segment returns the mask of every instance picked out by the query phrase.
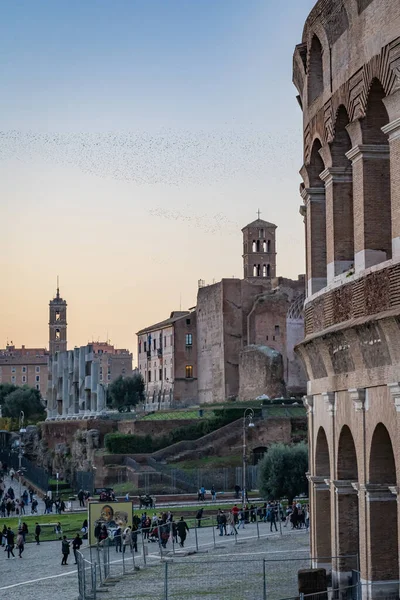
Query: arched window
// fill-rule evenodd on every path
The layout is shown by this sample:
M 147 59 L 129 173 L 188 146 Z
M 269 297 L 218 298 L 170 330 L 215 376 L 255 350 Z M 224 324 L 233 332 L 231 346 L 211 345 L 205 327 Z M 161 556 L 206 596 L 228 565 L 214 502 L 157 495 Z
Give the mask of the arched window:
M 257 253 L 261 252 L 260 251 L 260 240 L 257 240 L 256 249 Z
M 252 246 L 252 251 L 255 252 L 256 252 L 256 243 L 257 242 L 253 241 Z
M 266 273 L 267 273 L 267 277 L 270 277 L 270 273 L 271 275 L 270 270 L 271 272 L 270 264 L 267 264 Z
M 308 74 L 308 106 L 321 95 L 324 87 L 323 76 L 322 46 L 317 36 L 314 36 L 312 40 L 309 57 Z
M 267 251 L 267 244 L 265 240 L 263 242 L 263 252 L 266 253 Z
M 267 266 L 265 265 L 263 265 L 263 269 L 262 273 L 263 277 L 266 277 L 267 275 Z
M 267 253 L 270 253 L 271 251 L 271 242 L 269 239 L 267 242 Z

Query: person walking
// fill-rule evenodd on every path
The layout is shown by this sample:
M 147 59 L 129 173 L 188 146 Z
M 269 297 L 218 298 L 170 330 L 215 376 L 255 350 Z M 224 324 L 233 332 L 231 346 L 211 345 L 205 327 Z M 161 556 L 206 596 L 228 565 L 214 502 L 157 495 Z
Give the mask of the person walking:
M 62 554 L 63 556 L 61 564 L 63 566 L 68 566 L 67 560 L 70 552 L 70 542 L 68 541 L 66 536 L 64 534 L 62 541 Z
M 119 525 L 114 533 L 114 537 L 116 549 L 116 552 L 122 552 L 122 531 L 120 526 Z
M 23 529 L 19 529 L 18 532 L 16 543 L 16 545 L 18 549 L 19 554 L 19 558 L 22 558 L 22 554 L 24 550 L 24 538 L 22 530 Z
M 75 564 L 77 564 L 77 553 L 79 550 L 83 542 L 79 534 L 78 532 L 72 542 L 72 547 L 74 555 L 75 560 Z
M 189 530 L 187 523 L 184 520 L 183 516 L 182 515 L 176 526 L 177 528 L 177 532 L 180 539 L 180 545 L 183 549 L 184 543 L 186 539 L 187 533 Z
M 273 530 L 273 525 L 275 528 L 276 533 L 278 531 L 276 521 L 277 512 L 275 504 L 271 504 L 268 510 L 270 526 L 270 532 L 274 531 Z
M 9 526 L 7 529 L 7 537 L 6 535 L 7 543 L 6 547 L 7 553 L 7 558 L 10 558 L 10 553 L 15 559 L 15 556 L 13 552 L 14 546 L 14 537 L 15 537 L 14 533 Z
M 241 509 L 240 508 L 238 517 L 239 519 L 239 524 L 237 529 L 239 530 L 242 526 L 243 530 L 245 527 L 245 514 L 243 509 Z
M 40 540 L 41 528 L 40 526 L 36 521 L 35 526 L 35 536 L 36 544 L 38 545 L 40 544 Z
M 212 502 L 216 502 L 216 491 L 214 485 L 213 485 L 211 489 L 211 492 Z
M 228 523 L 230 527 L 229 535 L 237 535 L 237 533 L 238 533 L 236 529 L 234 516 L 231 512 L 229 513 L 228 514 Z
M 200 508 L 197 513 L 196 516 L 196 518 L 198 522 L 198 526 L 200 529 L 201 525 L 201 521 L 203 517 L 203 513 L 204 509 L 202 508 Z
M 131 547 L 132 537 L 132 531 L 130 527 L 128 526 L 127 526 L 124 531 L 123 534 L 123 553 L 125 553 L 126 549 L 126 547 Z
M 24 522 L 23 521 L 21 529 L 24 543 L 24 545 L 26 541 L 26 537 L 28 534 L 29 533 L 27 524 Z

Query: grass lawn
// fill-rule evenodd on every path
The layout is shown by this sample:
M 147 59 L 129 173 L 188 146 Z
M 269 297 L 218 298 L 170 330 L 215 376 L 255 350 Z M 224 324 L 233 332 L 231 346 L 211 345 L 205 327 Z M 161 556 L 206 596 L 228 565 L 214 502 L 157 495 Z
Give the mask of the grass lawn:
M 27 524 L 29 532 L 26 541 L 30 542 L 34 541 L 34 534 L 35 524 L 37 521 L 42 528 L 40 539 L 44 541 L 53 541 L 59 538 L 54 531 L 54 526 L 46 525 L 47 524 L 60 522 L 62 527 L 63 533 L 70 539 L 80 532 L 83 522 L 86 517 L 86 513 L 71 513 L 60 515 L 54 514 L 46 515 L 21 516 L 21 520 Z M 18 530 L 18 517 L 13 517 L 9 518 L 0 518 L 0 529 L 2 530 L 5 525 L 10 526 L 16 534 Z

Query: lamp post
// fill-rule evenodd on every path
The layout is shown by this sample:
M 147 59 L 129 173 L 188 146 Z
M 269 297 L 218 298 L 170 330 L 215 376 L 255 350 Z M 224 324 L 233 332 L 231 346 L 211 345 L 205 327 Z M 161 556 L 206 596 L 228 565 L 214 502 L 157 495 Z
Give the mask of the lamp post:
M 254 417 L 254 411 L 251 407 L 244 410 L 243 419 L 243 466 L 242 471 L 243 475 L 242 490 L 242 506 L 243 510 L 245 509 L 246 499 L 246 463 L 247 459 L 246 454 L 246 425 L 249 427 L 254 427 L 253 419 Z
M 26 429 L 24 427 L 24 411 L 21 411 L 19 418 L 19 442 L 18 461 L 19 467 L 18 465 L 19 483 L 19 502 L 21 503 L 22 496 L 21 495 L 22 490 L 21 488 L 22 466 L 21 464 L 22 460 L 23 453 L 22 434 L 26 433 Z M 21 511 L 20 509 L 19 524 L 21 526 Z

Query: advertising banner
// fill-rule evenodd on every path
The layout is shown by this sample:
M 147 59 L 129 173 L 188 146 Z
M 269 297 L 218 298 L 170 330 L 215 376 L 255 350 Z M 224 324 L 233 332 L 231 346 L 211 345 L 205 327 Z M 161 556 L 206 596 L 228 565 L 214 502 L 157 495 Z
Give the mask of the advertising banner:
M 88 510 L 89 534 L 89 544 L 92 545 L 97 543 L 98 536 L 102 528 L 107 530 L 108 537 L 113 538 L 114 533 L 120 526 L 123 532 L 127 525 L 132 527 L 133 507 L 132 502 L 90 502 Z

